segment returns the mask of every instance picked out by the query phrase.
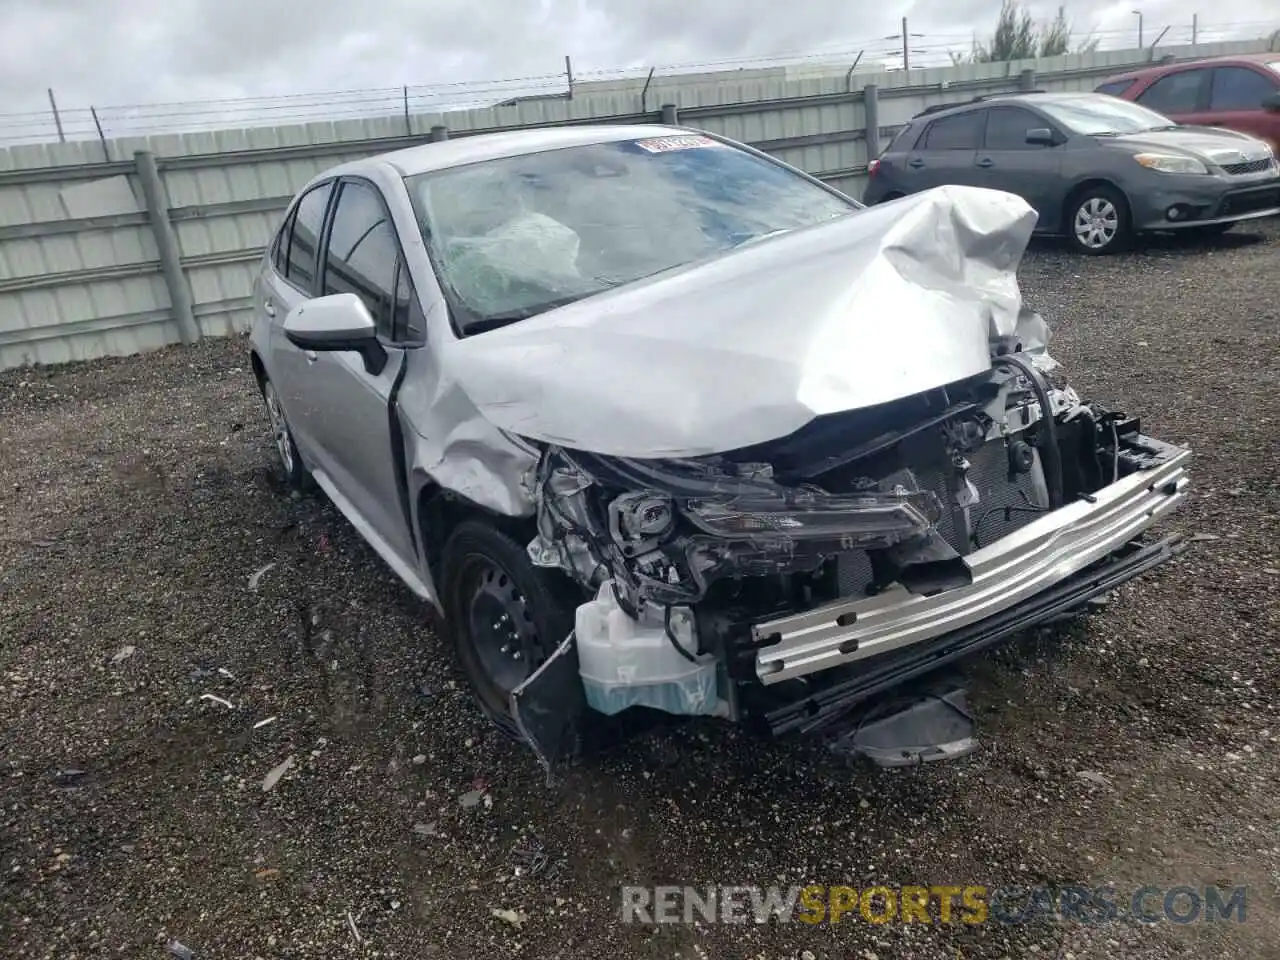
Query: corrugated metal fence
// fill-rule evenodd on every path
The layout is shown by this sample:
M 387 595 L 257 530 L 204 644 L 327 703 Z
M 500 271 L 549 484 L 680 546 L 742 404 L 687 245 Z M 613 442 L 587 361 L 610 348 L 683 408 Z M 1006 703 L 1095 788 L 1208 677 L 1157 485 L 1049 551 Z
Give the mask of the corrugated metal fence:
M 338 162 L 431 140 L 528 126 L 672 120 L 747 142 L 858 197 L 868 159 L 907 118 L 932 103 L 1021 88 L 1089 91 L 1104 77 L 1153 58 L 1151 50 L 1128 50 L 1031 61 L 876 74 L 834 72 L 792 80 L 726 74 L 679 78 L 644 90 L 579 84 L 571 97 L 550 97 L 451 113 L 8 148 L 0 152 L 0 368 L 132 353 L 199 336 L 224 335 L 248 327 L 253 271 L 284 206 L 306 180 Z M 1161 50 L 1160 55 L 1181 58 L 1267 50 L 1266 40 Z

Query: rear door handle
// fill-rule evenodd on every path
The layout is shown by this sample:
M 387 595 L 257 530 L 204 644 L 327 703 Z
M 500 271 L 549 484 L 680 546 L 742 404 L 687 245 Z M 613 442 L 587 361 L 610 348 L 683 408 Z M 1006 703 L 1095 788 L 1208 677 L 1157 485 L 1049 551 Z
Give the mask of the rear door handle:
M 979 159 L 976 163 L 976 165 L 981 168 L 989 168 L 994 166 L 994 162 L 991 158 L 986 157 Z
M 315 363 L 318 359 L 318 354 L 314 351 L 308 350 L 303 353 L 305 357 L 309 363 Z
M 908 161 L 908 166 L 912 167 L 917 169 L 925 166 L 925 162 L 919 158 L 913 158 Z
M 264 301 L 263 305 L 264 313 L 269 317 L 275 317 L 276 315 L 275 303 L 269 298 Z

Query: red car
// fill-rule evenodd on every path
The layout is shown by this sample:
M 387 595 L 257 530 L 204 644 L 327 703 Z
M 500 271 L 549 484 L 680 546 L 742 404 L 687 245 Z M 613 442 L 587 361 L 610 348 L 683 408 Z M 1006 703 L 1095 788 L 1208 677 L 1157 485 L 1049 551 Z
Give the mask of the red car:
M 1280 52 L 1224 57 L 1188 62 L 1157 65 L 1112 77 L 1096 88 L 1095 92 L 1108 94 L 1138 103 L 1184 124 L 1225 127 L 1262 138 L 1280 153 Z

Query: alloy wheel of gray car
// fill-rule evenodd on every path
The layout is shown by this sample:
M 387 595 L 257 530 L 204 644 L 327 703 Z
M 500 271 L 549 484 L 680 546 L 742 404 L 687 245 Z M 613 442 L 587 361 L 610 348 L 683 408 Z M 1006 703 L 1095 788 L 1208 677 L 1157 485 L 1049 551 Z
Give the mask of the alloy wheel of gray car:
M 270 423 L 273 439 L 285 478 L 291 488 L 301 490 L 306 486 L 308 477 L 306 469 L 303 465 L 276 389 L 270 380 L 263 379 L 262 392 Z
M 1081 194 L 1072 205 L 1069 227 L 1069 237 L 1076 249 L 1089 254 L 1103 254 L 1117 251 L 1127 242 L 1129 231 L 1128 207 L 1117 191 L 1100 187 Z

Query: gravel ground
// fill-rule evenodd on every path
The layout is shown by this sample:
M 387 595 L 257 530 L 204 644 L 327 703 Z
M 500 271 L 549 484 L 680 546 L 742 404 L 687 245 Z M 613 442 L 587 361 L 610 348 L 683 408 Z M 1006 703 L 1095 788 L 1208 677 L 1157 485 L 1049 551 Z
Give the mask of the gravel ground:
M 841 766 L 811 743 L 761 743 L 711 722 L 652 730 L 575 770 L 567 784 L 549 789 L 530 756 L 485 726 L 418 604 L 328 504 L 283 495 L 240 338 L 128 359 L 0 375 L 0 953 L 12 957 L 160 956 L 174 937 L 200 958 L 481 957 L 1275 957 L 1280 940 L 1276 642 L 1280 617 L 1280 390 L 1277 383 L 1280 225 L 1268 222 L 1199 246 L 1157 241 L 1125 257 L 1085 260 L 1048 245 L 1030 251 L 1023 272 L 1027 299 L 1057 325 L 1056 351 L 1081 391 L 1142 415 L 1154 435 L 1196 448 L 1195 497 L 1167 526 L 1199 538 L 1182 557 L 1123 589 L 1106 609 L 1067 631 L 1043 632 L 968 665 L 984 749 L 956 763 L 900 773 Z M 619 886 L 664 883 L 876 883 L 1249 885 L 1247 923 L 874 926 L 858 918 L 833 925 L 645 926 L 619 923 Z M 269 791 L 263 779 L 287 759 L 293 762 Z M 546 869 L 529 871 L 531 848 L 545 852 Z

